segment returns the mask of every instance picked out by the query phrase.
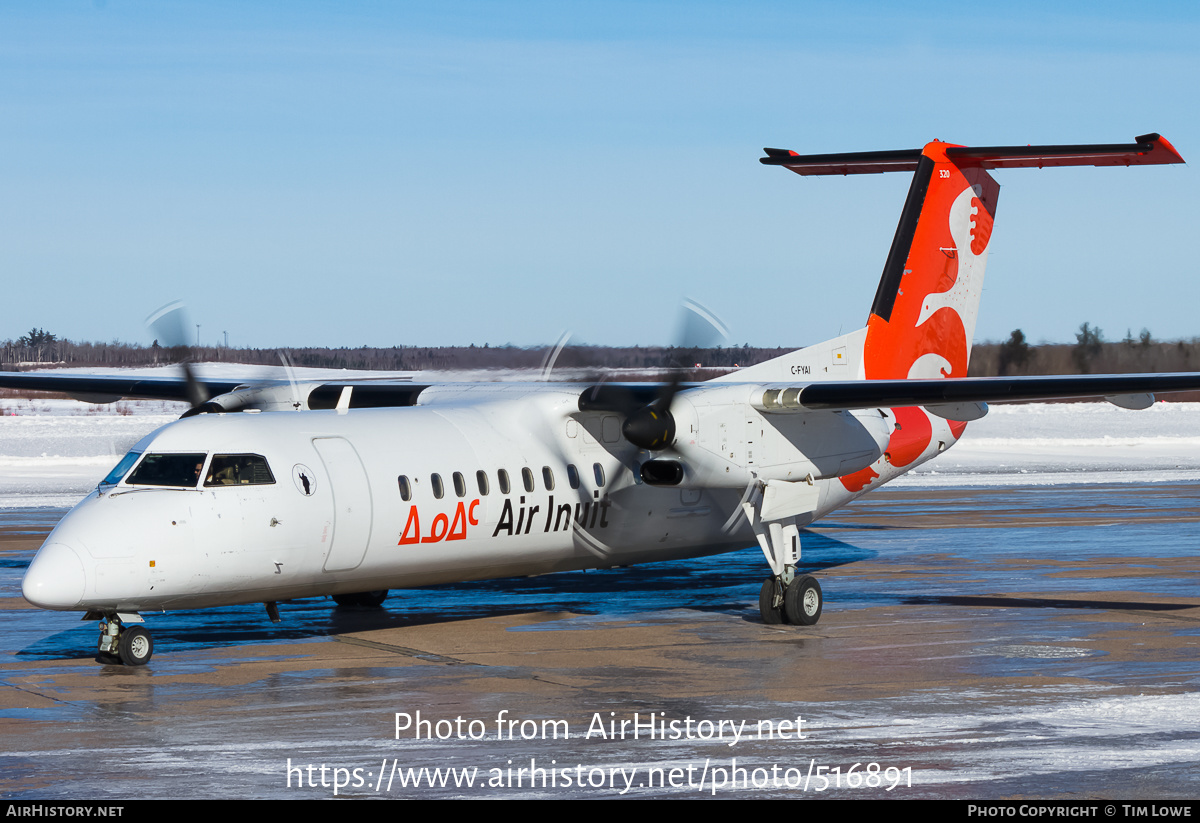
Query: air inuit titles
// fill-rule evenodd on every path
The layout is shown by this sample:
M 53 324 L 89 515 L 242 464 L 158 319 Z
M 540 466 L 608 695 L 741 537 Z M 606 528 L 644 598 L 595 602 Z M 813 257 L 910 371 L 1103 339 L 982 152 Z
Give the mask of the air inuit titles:
M 636 713 L 627 717 L 618 717 L 616 712 L 594 712 L 585 729 L 579 723 L 574 730 L 566 719 L 513 719 L 508 710 L 501 710 L 494 720 L 456 718 L 432 720 L 423 718 L 419 710 L 413 713 L 395 712 L 395 738 L 482 740 L 492 738 L 501 740 L 600 739 L 690 740 L 721 741 L 732 747 L 743 740 L 805 740 L 802 716 L 797 716 L 794 720 L 721 720 L 697 719 L 692 717 L 670 718 L 663 712 Z

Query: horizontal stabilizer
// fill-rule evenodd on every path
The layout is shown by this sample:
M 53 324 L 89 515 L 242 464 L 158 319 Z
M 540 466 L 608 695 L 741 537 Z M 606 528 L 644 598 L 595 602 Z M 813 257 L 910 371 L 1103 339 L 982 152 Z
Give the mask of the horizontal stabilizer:
M 813 410 L 842 410 L 1013 401 L 1042 401 L 1200 390 L 1200 373 L 963 378 L 954 379 L 837 381 L 813 383 L 802 386 L 769 386 L 756 393 L 752 405 L 761 411 L 779 413 Z
M 818 175 L 839 175 L 881 173 L 895 171 L 914 171 L 922 154 L 922 149 L 811 155 L 800 155 L 794 151 L 768 148 L 764 150 L 768 156 L 760 159 L 760 163 L 767 165 L 781 165 L 803 176 Z
M 1183 159 L 1169 142 L 1156 133 L 1137 136 L 1133 144 L 974 147 L 952 146 L 945 149 L 946 156 L 961 168 L 978 167 L 985 169 L 1072 166 L 1122 166 L 1184 163 Z M 762 164 L 782 166 L 804 176 L 866 174 L 894 171 L 914 171 L 922 154 L 921 149 L 812 155 L 800 155 L 793 151 L 781 149 L 765 149 L 767 156 L 759 159 Z

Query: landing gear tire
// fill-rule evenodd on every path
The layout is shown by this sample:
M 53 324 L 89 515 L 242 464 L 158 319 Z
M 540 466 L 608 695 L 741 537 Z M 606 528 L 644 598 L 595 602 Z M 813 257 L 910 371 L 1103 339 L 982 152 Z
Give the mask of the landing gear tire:
M 139 666 L 144 665 L 151 659 L 153 652 L 153 642 L 150 634 L 145 628 L 138 626 L 124 628 L 121 632 L 118 642 L 118 654 L 121 662 L 128 666 Z
M 373 591 L 338 595 L 333 596 L 335 603 L 341 607 L 357 606 L 373 608 L 382 606 L 389 594 L 389 590 L 377 590 Z
M 766 625 L 781 625 L 785 620 L 782 599 L 778 597 L 780 585 L 776 578 L 770 577 L 764 581 L 760 590 L 759 601 L 760 616 Z
M 785 592 L 783 610 L 788 622 L 797 625 L 814 625 L 819 621 L 823 605 L 823 596 L 821 588 L 817 580 L 811 576 L 806 575 L 801 577 L 794 579 Z
M 374 591 L 359 593 L 360 605 L 367 607 L 376 608 L 382 606 L 389 594 L 388 590 L 376 590 Z

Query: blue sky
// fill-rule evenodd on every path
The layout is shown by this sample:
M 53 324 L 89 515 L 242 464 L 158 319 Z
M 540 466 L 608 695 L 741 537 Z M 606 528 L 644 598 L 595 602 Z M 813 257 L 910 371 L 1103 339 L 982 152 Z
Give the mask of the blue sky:
M 0 261 L 8 291 L 0 307 L 0 340 L 38 326 L 75 339 L 150 342 L 142 319 L 168 300 L 184 299 L 204 342 L 252 346 L 550 344 L 566 329 L 580 341 L 615 345 L 669 343 L 680 297 L 694 297 L 725 318 L 738 345 L 799 346 L 859 327 L 866 315 L 909 181 L 904 175 L 806 179 L 758 164 L 761 146 L 780 146 L 807 153 L 916 147 L 933 138 L 968 144 L 1126 142 L 1144 131 L 1160 131 L 1189 159 L 1199 151 L 1200 12 L 1188 4 L 1018 3 L 975 9 L 966 4 L 687 3 L 443 2 L 430 3 L 0 2 Z M 1192 234 L 1198 212 L 1191 166 L 996 172 L 1002 192 L 976 339 L 1000 339 L 1019 326 L 1031 340 L 1067 341 L 1085 320 L 1113 339 L 1146 326 L 1158 339 L 1200 336 Z

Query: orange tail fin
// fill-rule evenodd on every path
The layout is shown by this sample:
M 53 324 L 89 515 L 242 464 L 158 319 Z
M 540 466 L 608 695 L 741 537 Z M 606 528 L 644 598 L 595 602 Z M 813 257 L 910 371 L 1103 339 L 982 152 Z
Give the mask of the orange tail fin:
M 912 171 L 914 176 L 868 320 L 862 354 L 862 375 L 869 380 L 966 376 L 999 189 L 989 169 L 1078 165 L 1117 166 L 1182 163 L 1182 158 L 1160 134 L 1139 135 L 1133 144 L 985 147 L 974 148 L 933 141 L 922 149 L 802 156 L 787 150 L 767 149 L 763 164 L 782 166 L 804 176 Z
M 895 379 L 966 375 L 999 190 L 995 180 L 980 166 L 961 166 L 946 156 L 949 145 L 934 141 L 923 148 L 868 320 L 863 360 L 866 379 Z

